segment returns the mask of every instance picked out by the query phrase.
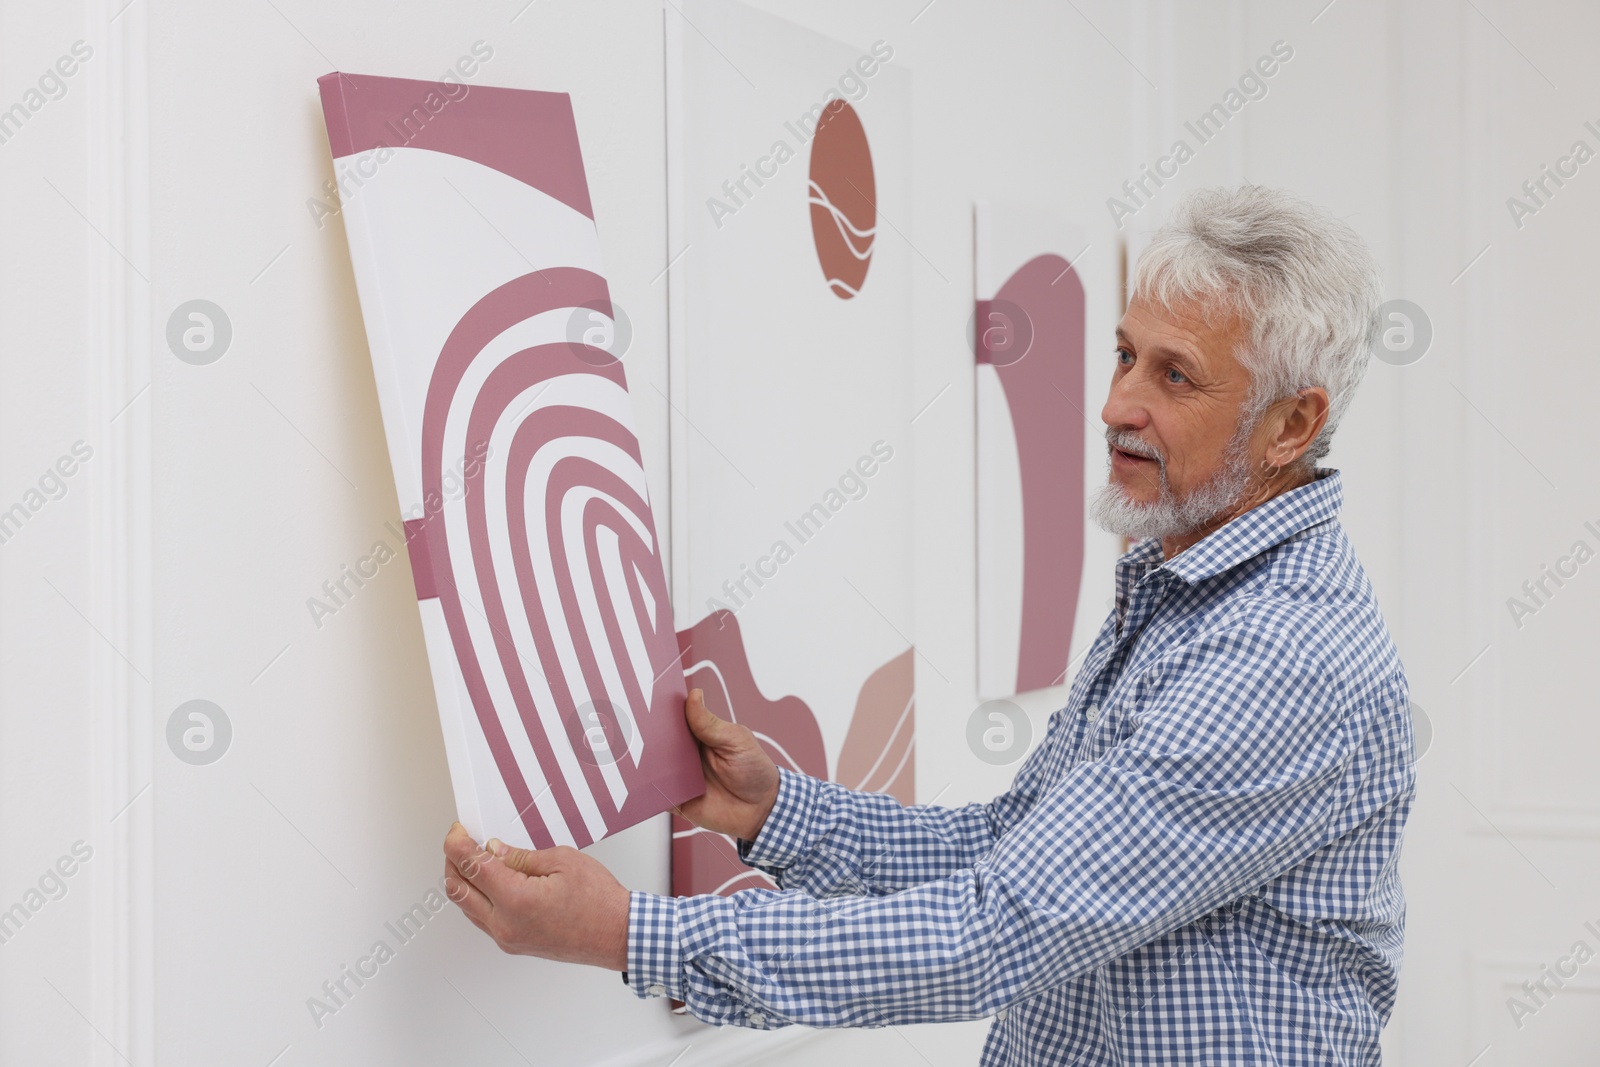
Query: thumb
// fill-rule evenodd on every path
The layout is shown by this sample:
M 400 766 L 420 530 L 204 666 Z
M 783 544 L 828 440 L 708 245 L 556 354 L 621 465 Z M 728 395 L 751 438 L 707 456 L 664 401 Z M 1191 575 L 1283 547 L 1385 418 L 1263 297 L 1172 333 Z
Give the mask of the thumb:
M 727 729 L 731 724 L 715 715 L 704 703 L 703 691 L 697 688 L 690 692 L 686 705 L 686 714 L 691 731 L 702 741 L 714 745 L 728 740 Z
M 509 846 L 497 839 L 491 838 L 486 844 L 487 849 L 496 855 L 508 868 L 529 876 L 550 874 L 555 868 L 552 850 L 539 851 Z

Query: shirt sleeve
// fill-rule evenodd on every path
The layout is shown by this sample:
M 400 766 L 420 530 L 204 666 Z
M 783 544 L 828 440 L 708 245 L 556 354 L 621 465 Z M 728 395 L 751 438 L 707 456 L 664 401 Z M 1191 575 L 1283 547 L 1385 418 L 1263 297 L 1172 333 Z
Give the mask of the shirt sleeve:
M 739 860 L 773 877 L 781 889 L 799 889 L 813 896 L 888 894 L 969 868 L 989 853 L 995 842 L 1038 798 L 1049 737 L 1030 751 L 1009 791 L 994 799 L 953 808 L 927 804 L 905 806 L 890 794 L 851 790 L 839 784 L 780 767 L 780 786 L 774 806 L 754 842 L 737 838 Z M 1051 731 L 1059 728 L 1058 719 L 1052 718 Z
M 797 890 L 746 889 L 730 896 L 663 897 L 635 891 L 630 900 L 629 972 L 638 996 L 672 995 L 703 1021 L 765 1029 L 796 1023 L 816 1027 L 865 1027 L 978 1018 L 1089 971 L 1270 882 L 1337 836 L 1331 813 L 1340 805 L 1350 748 L 1334 679 L 1301 657 L 1289 636 L 1233 631 L 1199 637 L 1161 662 L 1161 684 L 1147 687 L 1128 711 L 1131 729 L 1097 758 L 1076 764 L 974 865 L 888 895 L 818 898 Z

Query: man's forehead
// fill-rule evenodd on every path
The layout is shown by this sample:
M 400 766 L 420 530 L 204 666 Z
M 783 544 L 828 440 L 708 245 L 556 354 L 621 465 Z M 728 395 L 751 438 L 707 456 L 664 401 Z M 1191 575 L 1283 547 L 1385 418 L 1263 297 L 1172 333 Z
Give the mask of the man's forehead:
M 1197 304 L 1180 305 L 1175 310 L 1135 299 L 1130 304 L 1114 332 L 1119 339 L 1133 343 L 1142 343 L 1148 348 L 1205 359 L 1231 356 L 1242 321 L 1236 312 L 1214 308 L 1204 310 Z

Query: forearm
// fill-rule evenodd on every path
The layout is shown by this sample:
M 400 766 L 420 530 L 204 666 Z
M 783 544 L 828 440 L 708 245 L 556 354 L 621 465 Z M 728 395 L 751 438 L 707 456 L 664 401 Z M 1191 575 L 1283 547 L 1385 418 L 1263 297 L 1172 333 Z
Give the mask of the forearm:
M 755 841 L 738 841 L 741 860 L 773 877 L 782 889 L 799 889 L 815 897 L 891 893 L 943 877 L 973 865 L 990 852 L 996 838 L 998 816 L 991 804 L 974 803 L 958 808 L 925 805 L 905 806 L 888 794 L 861 792 L 781 768 L 779 797 Z
M 794 1023 L 816 1027 L 861 1027 L 980 1018 L 1003 1006 L 1007 987 L 991 980 L 998 918 L 978 904 L 975 871 L 971 870 L 889 896 L 819 899 L 799 891 L 745 890 L 730 896 L 663 897 L 636 891 L 632 895 L 628 964 L 629 984 L 638 997 L 669 996 L 684 1002 L 690 1014 L 706 1022 L 769 1030 Z M 887 932 L 915 925 L 915 937 Z

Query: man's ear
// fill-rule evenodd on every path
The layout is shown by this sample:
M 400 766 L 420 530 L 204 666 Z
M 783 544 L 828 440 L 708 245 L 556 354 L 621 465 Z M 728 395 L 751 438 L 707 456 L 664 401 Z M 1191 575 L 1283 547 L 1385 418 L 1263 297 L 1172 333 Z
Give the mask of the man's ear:
M 1319 385 L 1300 388 L 1293 397 L 1286 397 L 1279 403 L 1283 405 L 1282 415 L 1277 415 L 1277 427 L 1266 447 L 1266 461 L 1278 467 L 1287 467 L 1298 459 L 1322 431 L 1328 415 L 1329 402 L 1326 390 Z

